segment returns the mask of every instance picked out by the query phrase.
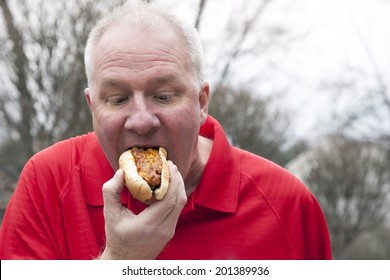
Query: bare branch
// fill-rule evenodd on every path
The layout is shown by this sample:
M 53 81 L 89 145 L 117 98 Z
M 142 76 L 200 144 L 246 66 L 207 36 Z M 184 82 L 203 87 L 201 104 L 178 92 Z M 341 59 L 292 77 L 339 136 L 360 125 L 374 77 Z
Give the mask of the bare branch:
M 196 18 L 195 24 L 195 28 L 199 30 L 200 29 L 200 25 L 201 19 L 204 9 L 205 5 L 207 1 L 205 0 L 200 0 L 198 12 Z
M 232 48 L 232 50 L 229 56 L 226 60 L 225 66 L 223 68 L 219 81 L 219 85 L 222 85 L 226 79 L 229 73 L 232 64 L 237 58 L 241 52 L 245 41 L 250 33 L 253 29 L 257 21 L 272 1 L 273 0 L 265 0 L 254 10 L 252 15 L 245 20 L 243 28 L 235 44 Z

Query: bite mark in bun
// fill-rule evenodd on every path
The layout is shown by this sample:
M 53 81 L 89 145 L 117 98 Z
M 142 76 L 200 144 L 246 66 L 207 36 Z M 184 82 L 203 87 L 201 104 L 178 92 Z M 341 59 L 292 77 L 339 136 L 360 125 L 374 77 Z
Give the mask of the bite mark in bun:
M 169 169 L 167 161 L 167 152 L 164 147 L 152 148 L 143 148 L 133 147 L 122 154 L 119 159 L 119 168 L 123 170 L 125 174 L 125 184 L 131 193 L 133 197 L 143 202 L 145 202 L 153 198 L 160 200 L 165 196 L 169 183 Z

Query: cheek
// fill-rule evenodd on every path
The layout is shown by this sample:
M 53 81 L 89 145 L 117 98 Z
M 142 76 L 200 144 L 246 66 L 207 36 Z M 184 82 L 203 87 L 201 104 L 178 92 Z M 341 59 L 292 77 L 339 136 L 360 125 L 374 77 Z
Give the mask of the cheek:
M 95 131 L 103 136 L 114 136 L 119 127 L 120 127 L 121 121 L 120 117 L 116 114 L 111 112 L 110 113 L 106 113 L 102 111 L 97 110 L 93 117 L 93 123 Z
M 165 131 L 169 133 L 167 136 L 169 140 L 172 153 L 170 158 L 178 167 L 180 172 L 184 175 L 186 171 L 191 163 L 193 157 L 196 152 L 196 145 L 199 133 L 200 123 L 200 116 L 193 111 L 184 110 L 172 115 L 167 122 L 167 126 L 165 127 Z
M 191 106 L 186 106 L 177 110 L 171 110 L 166 122 L 168 127 L 167 130 L 171 131 L 170 137 L 173 141 L 177 142 L 181 142 L 181 146 L 185 146 L 192 145 L 192 143 L 198 134 L 201 120 L 200 119 L 200 113 Z
M 120 136 L 121 130 L 122 125 L 120 116 L 112 112 L 108 113 L 96 110 L 93 116 L 93 120 L 94 130 L 98 138 L 100 144 L 105 154 L 113 168 L 117 168 L 117 162 L 118 140 Z

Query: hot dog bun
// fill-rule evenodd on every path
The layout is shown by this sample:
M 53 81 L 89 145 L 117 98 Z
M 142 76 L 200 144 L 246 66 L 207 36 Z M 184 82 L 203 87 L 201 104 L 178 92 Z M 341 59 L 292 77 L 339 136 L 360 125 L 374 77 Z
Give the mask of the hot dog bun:
M 119 168 L 123 170 L 125 174 L 125 184 L 131 193 L 133 197 L 143 202 L 145 202 L 153 198 L 160 200 L 164 197 L 167 191 L 169 183 L 169 169 L 167 161 L 167 152 L 164 147 L 152 148 L 141 148 L 133 147 L 122 154 L 119 159 Z

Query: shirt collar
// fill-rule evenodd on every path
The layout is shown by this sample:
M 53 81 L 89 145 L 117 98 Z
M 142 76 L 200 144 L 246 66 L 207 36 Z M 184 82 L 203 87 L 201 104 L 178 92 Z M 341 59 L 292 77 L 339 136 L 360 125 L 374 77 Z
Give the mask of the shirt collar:
M 200 134 L 205 137 L 213 140 L 213 147 L 207 164 L 203 172 L 202 177 L 197 187 L 194 192 L 194 203 L 217 211 L 233 213 L 237 210 L 240 176 L 240 167 L 237 153 L 234 153 L 234 148 L 230 145 L 221 125 L 216 120 L 209 115 L 205 123 L 201 128 Z

